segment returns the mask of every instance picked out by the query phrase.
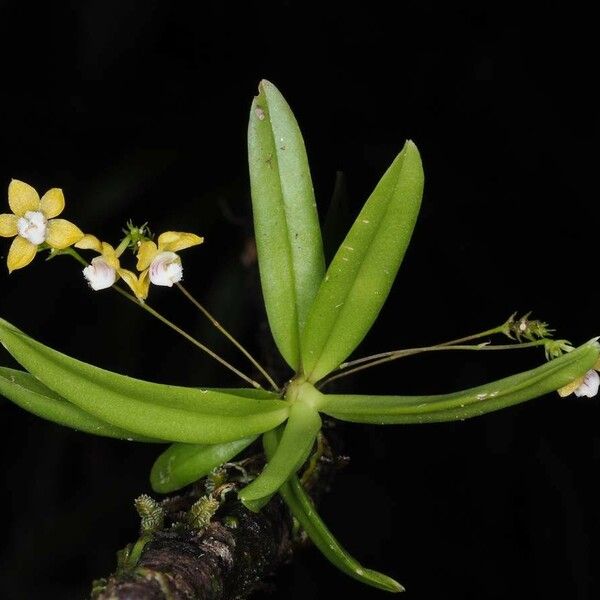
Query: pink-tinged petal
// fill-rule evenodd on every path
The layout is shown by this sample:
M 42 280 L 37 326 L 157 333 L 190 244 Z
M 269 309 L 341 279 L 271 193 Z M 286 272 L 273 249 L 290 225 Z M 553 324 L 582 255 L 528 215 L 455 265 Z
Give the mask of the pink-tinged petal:
M 171 287 L 176 283 L 181 282 L 183 271 L 180 257 L 176 253 L 168 251 L 160 251 L 154 258 L 149 268 L 149 273 L 150 281 L 155 285 Z
M 51 219 L 61 214 L 65 206 L 65 201 L 62 189 L 56 188 L 52 188 L 43 195 L 40 202 L 40 208 L 48 220 Z
M 17 236 L 11 244 L 7 258 L 7 265 L 10 274 L 15 270 L 23 268 L 32 262 L 36 255 L 37 251 L 37 246 L 25 239 L 19 236 Z
M 93 250 L 99 253 L 102 253 L 102 243 L 97 237 L 90 234 L 85 234 L 82 239 L 75 243 L 74 246 L 79 249 L 88 250 Z
M 82 240 L 84 236 L 83 232 L 74 224 L 64 219 L 54 219 L 47 222 L 46 243 L 53 248 L 58 249 L 64 249 Z
M 140 244 L 137 254 L 137 259 L 138 259 L 136 267 L 138 271 L 143 271 L 147 269 L 151 263 L 153 259 L 158 252 L 158 249 L 155 243 L 151 241 L 145 241 Z
M 20 217 L 31 211 L 36 211 L 40 210 L 40 199 L 36 190 L 28 184 L 19 180 L 13 179 L 10 183 L 8 189 L 8 199 L 9 205 L 14 214 Z
M 14 214 L 0 214 L 0 237 L 13 237 L 17 235 L 18 231 L 17 223 L 19 218 Z
M 581 397 L 583 396 L 591 398 L 597 395 L 600 387 L 600 377 L 596 371 L 592 369 L 587 372 L 584 376 L 583 381 L 581 384 L 574 392 L 577 397 Z
M 179 251 L 196 245 L 203 244 L 204 238 L 191 233 L 168 231 L 160 235 L 158 239 L 158 249 L 162 251 L 178 252 Z
M 90 286 L 95 291 L 97 291 L 109 288 L 115 283 L 117 277 L 116 270 L 109 264 L 105 261 L 103 257 L 99 256 L 94 258 L 88 266 L 83 269 L 83 274 Z

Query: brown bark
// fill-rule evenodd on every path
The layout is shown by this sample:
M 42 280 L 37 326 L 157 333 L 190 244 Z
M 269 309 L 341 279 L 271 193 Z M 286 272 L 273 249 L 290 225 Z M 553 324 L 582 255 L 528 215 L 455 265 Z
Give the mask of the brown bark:
M 186 523 L 181 510 L 190 507 L 195 498 L 193 494 L 185 498 L 172 499 L 167 504 L 173 526 L 156 532 L 144 547 L 140 557 L 134 566 L 121 569 L 109 578 L 105 585 L 99 584 L 92 597 L 98 600 L 170 600 L 189 599 L 206 600 L 244 597 L 261 585 L 267 575 L 285 560 L 291 552 L 291 521 L 283 504 L 277 497 L 259 513 L 252 513 L 236 501 L 226 501 L 219 509 L 214 519 L 205 528 L 199 529 Z
M 109 578 L 93 582 L 92 600 L 238 600 L 267 585 L 268 577 L 284 562 L 290 559 L 296 542 L 303 541 L 303 536 L 294 536 L 292 532 L 292 520 L 287 508 L 277 495 L 259 514 L 247 510 L 237 499 L 237 490 L 248 481 L 245 470 L 241 477 L 202 480 L 184 495 L 170 497 L 159 504 L 164 511 L 164 519 L 150 520 L 152 531 L 142 532 L 140 540 L 119 553 L 119 567 Z M 326 490 L 335 472 L 347 459 L 332 453 L 329 444 L 321 437 L 317 453 L 309 463 L 310 476 L 305 484 L 315 500 Z M 219 508 L 192 523 L 191 515 L 199 499 L 209 499 Z M 244 466 L 251 469 L 250 476 L 255 475 L 262 465 L 262 461 L 244 461 Z M 136 550 L 143 545 L 141 552 Z

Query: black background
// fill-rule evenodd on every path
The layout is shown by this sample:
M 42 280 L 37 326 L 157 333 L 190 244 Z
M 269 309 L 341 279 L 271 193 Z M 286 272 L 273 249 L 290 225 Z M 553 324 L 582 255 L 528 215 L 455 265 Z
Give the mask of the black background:
M 290 102 L 304 132 L 320 209 L 325 211 L 337 169 L 346 173 L 354 213 L 408 136 L 418 143 L 426 170 L 426 189 L 421 216 L 395 288 L 359 354 L 444 340 L 499 324 L 514 310 L 532 310 L 577 344 L 598 333 L 597 250 L 597 99 L 591 92 L 598 75 L 596 20 L 572 4 L 455 3 L 440 9 L 434 2 L 358 3 L 251 2 L 245 3 L 92 0 L 83 2 L 0 2 L 0 183 L 22 178 L 40 190 L 61 186 L 67 198 L 66 218 L 115 243 L 126 220 L 149 221 L 155 231 L 178 229 L 204 234 L 205 246 L 184 253 L 185 282 L 253 351 L 264 351 L 265 332 L 255 269 L 240 260 L 251 234 L 245 138 L 248 109 L 260 78 L 273 80 Z M 597 560 L 599 494 L 595 487 L 600 449 L 598 400 L 550 397 L 465 423 L 411 427 L 346 426 L 343 431 L 351 461 L 322 505 L 322 514 L 338 537 L 362 562 L 400 579 L 412 599 L 598 598 Z M 114 552 L 135 537 L 137 525 L 131 499 L 148 489 L 147 474 L 157 449 L 87 436 L 42 422 L 3 401 L 1 410 L 3 513 L 0 551 L 2 598 L 84 598 L 92 579 L 107 574 L 114 566 Z M 45 264 L 39 257 L 33 265 L 10 276 L 0 272 L 0 314 L 43 342 L 89 362 L 135 376 L 190 385 L 230 385 L 238 382 L 159 324 L 111 292 L 93 293 L 84 285 L 77 265 L 64 258 Z M 342 389 L 385 393 L 436 393 L 467 387 L 539 364 L 542 353 L 526 352 L 505 356 L 477 354 L 415 357 L 347 381 Z M 278 573 L 271 598 L 326 598 L 333 592 L 378 599 L 383 595 L 342 576 L 312 549 Z M 175 291 L 154 288 L 151 303 L 237 361 Z M 5 353 L 1 364 L 14 365 Z M 9 242 L 0 240 L 2 256 Z

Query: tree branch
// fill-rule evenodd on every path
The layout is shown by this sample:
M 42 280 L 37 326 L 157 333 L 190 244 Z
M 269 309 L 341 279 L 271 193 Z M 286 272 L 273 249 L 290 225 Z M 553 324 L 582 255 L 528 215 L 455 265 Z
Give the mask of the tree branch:
M 105 586 L 97 583 L 91 598 L 99 600 L 168 600 L 191 599 L 206 600 L 230 598 L 243 598 L 262 584 L 264 578 L 285 560 L 291 553 L 290 519 L 281 501 L 275 498 L 260 514 L 251 513 L 237 501 L 227 503 L 218 511 L 223 514 L 202 529 L 191 527 L 185 522 L 174 520 L 175 526 L 156 532 L 145 546 L 135 566 L 120 569 L 108 579 Z
M 293 532 L 293 523 L 287 508 L 277 495 L 259 514 L 247 510 L 237 499 L 237 490 L 260 471 L 262 460 L 249 459 L 232 465 L 214 475 L 200 481 L 187 494 L 170 497 L 154 505 L 162 512 L 154 522 L 154 531 L 144 530 L 144 517 L 142 517 L 142 532 L 139 540 L 118 553 L 118 568 L 110 577 L 93 582 L 92 600 L 229 600 L 245 598 L 256 590 L 265 587 L 269 576 L 283 563 L 291 559 L 294 550 L 305 538 Z M 337 468 L 346 462 L 346 457 L 333 457 L 329 444 L 325 443 L 325 453 L 321 445 L 308 465 L 306 487 L 316 499 L 326 490 Z

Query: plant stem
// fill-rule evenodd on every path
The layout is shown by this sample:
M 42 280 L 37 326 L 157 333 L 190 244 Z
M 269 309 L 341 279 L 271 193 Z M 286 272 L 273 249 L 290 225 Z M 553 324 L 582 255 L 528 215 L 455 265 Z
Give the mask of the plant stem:
M 128 247 L 131 241 L 131 236 L 129 233 L 120 243 L 118 247 L 115 249 L 115 253 L 117 257 L 120 257 L 122 254 Z
M 190 335 L 147 304 L 139 301 L 131 294 L 121 288 L 117 285 L 112 285 L 113 289 L 123 296 L 137 305 L 179 334 L 231 371 L 255 388 L 259 389 L 263 389 L 261 385 L 240 371 L 216 353 Z M 70 247 L 60 251 L 60 253 L 71 256 L 84 266 L 88 266 L 87 262 L 74 248 Z
M 491 336 L 499 333 L 503 333 L 505 329 L 505 324 L 502 325 L 479 333 L 478 333 L 444 342 L 430 347 L 435 348 L 442 346 L 454 345 L 473 340 Z M 397 355 L 408 350 L 397 350 L 395 351 L 389 351 L 364 357 L 343 363 L 337 370 L 344 370 L 351 367 L 368 362 L 374 361 Z
M 547 340 L 543 339 L 525 343 L 497 345 L 490 345 L 487 343 L 472 345 L 461 345 L 453 343 L 455 341 L 462 341 L 466 339 L 475 339 L 473 335 L 468 338 L 463 338 L 434 346 L 422 347 L 402 350 L 383 354 L 382 357 L 365 364 L 357 364 L 358 361 L 353 361 L 354 367 L 332 375 L 318 384 L 319 389 L 335 380 L 366 369 L 407 356 L 428 352 L 464 350 L 472 351 L 509 350 L 535 347 L 544 345 Z
M 135 297 L 116 285 L 112 287 L 123 296 L 142 308 L 189 341 L 218 362 L 240 377 L 255 388 L 259 389 L 263 389 L 261 385 L 243 373 L 216 353 L 176 325 L 146 303 L 138 301 Z
M 195 307 L 199 309 L 202 313 L 212 324 L 216 329 L 220 332 L 244 354 L 252 364 L 256 367 L 269 383 L 276 392 L 280 391 L 279 387 L 269 374 L 253 356 L 243 346 L 225 327 L 221 325 L 219 321 L 197 300 L 192 295 L 181 283 L 175 284 L 184 295 Z
M 76 260 L 86 268 L 89 264 L 73 247 L 69 247 L 59 251 L 55 253 L 57 255 L 62 254 L 70 256 Z M 49 258 L 53 258 L 52 254 Z

